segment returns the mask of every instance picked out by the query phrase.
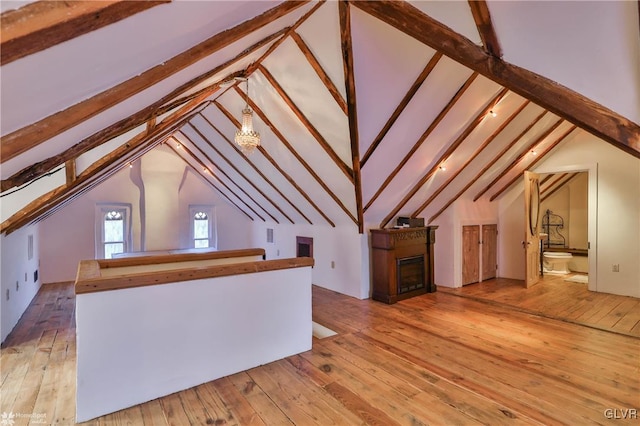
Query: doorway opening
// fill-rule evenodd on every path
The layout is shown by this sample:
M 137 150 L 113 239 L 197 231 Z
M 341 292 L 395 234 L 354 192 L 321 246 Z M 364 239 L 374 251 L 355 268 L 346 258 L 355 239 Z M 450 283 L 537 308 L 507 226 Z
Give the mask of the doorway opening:
M 596 259 L 597 247 L 596 221 L 597 209 L 597 164 L 583 166 L 570 166 L 559 168 L 551 168 L 538 171 L 540 175 L 540 231 L 544 236 L 540 242 L 540 273 L 545 275 L 555 275 L 562 272 L 570 281 L 574 277 L 588 283 L 588 290 L 597 291 Z

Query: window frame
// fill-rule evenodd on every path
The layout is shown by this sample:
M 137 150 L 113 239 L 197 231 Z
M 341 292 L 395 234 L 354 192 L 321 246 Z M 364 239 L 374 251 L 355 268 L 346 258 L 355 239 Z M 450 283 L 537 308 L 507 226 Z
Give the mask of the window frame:
M 189 205 L 189 239 L 190 243 L 189 244 L 191 248 L 196 248 L 196 240 L 205 240 L 202 238 L 195 239 L 195 215 L 200 212 L 205 213 L 208 219 L 208 247 L 198 247 L 201 248 L 217 249 L 217 225 L 216 210 L 215 206 L 198 204 L 199 205 Z
M 105 244 L 112 244 L 118 242 L 105 242 L 104 227 L 106 213 L 107 214 L 112 211 L 119 211 L 123 216 L 123 253 L 126 253 L 130 251 L 131 243 L 131 205 L 126 203 L 96 203 L 95 226 L 95 253 L 96 259 L 105 259 Z

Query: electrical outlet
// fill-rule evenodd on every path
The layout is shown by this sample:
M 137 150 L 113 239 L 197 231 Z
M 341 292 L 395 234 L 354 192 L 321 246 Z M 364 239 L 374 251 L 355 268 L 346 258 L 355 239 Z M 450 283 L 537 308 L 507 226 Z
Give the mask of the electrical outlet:
M 335 261 L 332 260 L 331 263 L 331 268 L 334 269 L 335 269 Z
M 25 273 L 25 281 L 26 283 L 28 279 L 28 275 L 26 271 Z
M 277 249 L 277 256 L 280 256 L 280 251 L 281 250 Z
M 16 292 L 19 291 L 19 283 L 20 282 L 16 281 Z
M 10 290 L 8 289 L 6 289 L 6 300 L 9 301 L 10 299 Z
M 619 264 L 613 264 L 612 267 L 612 272 L 619 272 Z

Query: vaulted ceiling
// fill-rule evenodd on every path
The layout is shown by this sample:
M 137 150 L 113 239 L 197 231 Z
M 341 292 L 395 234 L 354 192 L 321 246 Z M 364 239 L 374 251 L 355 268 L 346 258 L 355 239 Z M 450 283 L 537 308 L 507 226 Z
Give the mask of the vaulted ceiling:
M 113 2 L 37 2 L 2 13 L 1 77 L 2 91 L 2 232 L 9 232 L 51 214 L 153 149 L 170 150 L 248 217 L 255 221 L 356 226 L 362 231 L 366 223 L 385 227 L 399 215 L 425 218 L 430 223 L 462 196 L 494 200 L 557 146 L 586 131 L 640 159 L 640 127 L 637 122 L 545 76 L 509 63 L 507 52 L 519 52 L 510 23 L 521 10 L 514 2 L 359 2 L 183 1 Z M 244 155 L 232 140 L 246 102 L 254 112 L 254 127 L 261 133 L 262 144 L 252 155 Z M 635 41 L 627 47 L 638 64 L 638 3 L 613 2 L 612 10 L 635 24 Z M 631 83 L 630 117 L 640 109 L 640 85 Z M 554 1 L 542 7 L 552 17 Z

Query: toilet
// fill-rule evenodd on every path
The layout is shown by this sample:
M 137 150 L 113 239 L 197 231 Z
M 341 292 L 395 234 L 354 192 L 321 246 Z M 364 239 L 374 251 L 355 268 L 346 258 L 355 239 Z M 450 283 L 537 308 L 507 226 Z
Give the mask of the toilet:
M 572 259 L 572 254 L 564 252 L 543 252 L 543 259 L 544 271 L 550 273 L 566 274 L 570 273 L 569 269 L 568 264 Z

